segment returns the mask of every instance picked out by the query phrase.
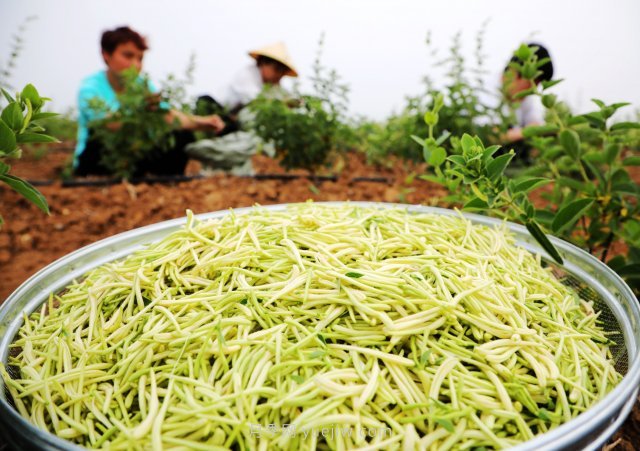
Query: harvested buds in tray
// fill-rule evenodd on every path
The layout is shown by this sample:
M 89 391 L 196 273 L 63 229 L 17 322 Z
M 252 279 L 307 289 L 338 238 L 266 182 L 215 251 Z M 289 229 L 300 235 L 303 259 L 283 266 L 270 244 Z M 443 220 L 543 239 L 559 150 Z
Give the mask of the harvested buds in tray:
M 16 373 L 12 379 L 3 366 L 2 373 L 17 409 L 29 421 L 63 438 L 85 446 L 125 449 L 172 447 L 257 449 L 372 448 L 438 449 L 505 448 L 530 439 L 582 413 L 608 393 L 621 379 L 610 356 L 609 341 L 591 304 L 563 284 L 533 255 L 516 245 L 507 229 L 473 225 L 463 217 L 410 213 L 404 210 L 305 204 L 278 211 L 255 208 L 250 213 L 201 222 L 189 215 L 186 226 L 123 260 L 97 268 L 59 294 L 52 294 L 42 308 L 24 319 L 9 365 Z

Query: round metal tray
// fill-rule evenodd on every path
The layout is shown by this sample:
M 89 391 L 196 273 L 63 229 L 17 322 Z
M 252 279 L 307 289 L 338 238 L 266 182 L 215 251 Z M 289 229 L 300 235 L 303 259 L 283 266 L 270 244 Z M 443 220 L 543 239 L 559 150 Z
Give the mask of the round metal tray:
M 598 403 L 574 419 L 557 428 L 513 448 L 518 450 L 561 449 L 597 449 L 611 436 L 627 417 L 635 402 L 640 381 L 640 308 L 634 294 L 616 273 L 591 255 L 564 241 L 551 237 L 553 243 L 559 251 L 565 262 L 559 269 L 572 280 L 588 287 L 591 297 L 596 299 L 596 308 L 603 310 L 604 325 L 621 332 L 625 340 L 614 353 L 619 369 L 624 376 L 620 384 Z M 186 217 L 163 222 L 125 232 L 84 247 L 50 264 L 23 283 L 0 307 L 0 361 L 7 363 L 10 345 L 23 323 L 23 314 L 29 314 L 38 308 L 52 292 L 57 292 L 93 268 L 124 257 L 178 229 L 186 222 Z M 25 419 L 10 405 L 2 379 L 0 379 L 0 430 L 8 441 L 22 449 L 83 449 L 78 446 L 37 428 Z M 460 215 L 456 211 L 439 208 L 370 202 L 349 202 L 354 206 L 372 208 L 404 208 L 411 212 L 445 215 Z M 523 226 L 507 223 L 519 246 L 543 256 L 543 260 L 554 266 L 549 257 Z M 495 226 L 503 221 L 465 212 L 464 216 L 476 224 Z M 200 220 L 224 217 L 229 210 L 197 215 Z M 286 210 L 287 204 L 262 207 L 271 210 Z M 252 208 L 241 208 L 233 211 L 238 215 L 247 212 Z M 318 203 L 318 205 L 342 205 L 342 202 Z

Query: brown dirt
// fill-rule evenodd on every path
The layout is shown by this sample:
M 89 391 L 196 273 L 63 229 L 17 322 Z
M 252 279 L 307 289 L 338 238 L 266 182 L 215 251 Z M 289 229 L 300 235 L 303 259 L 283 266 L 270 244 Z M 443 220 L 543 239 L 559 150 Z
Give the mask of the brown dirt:
M 350 154 L 347 158 L 337 163 L 333 169 L 340 171 L 337 181 L 312 182 L 306 178 L 290 180 L 260 180 L 223 175 L 173 184 L 137 184 L 121 183 L 104 187 L 63 187 L 60 182 L 39 188 L 49 202 L 51 214 L 46 216 L 17 194 L 4 185 L 0 186 L 0 212 L 6 222 L 0 232 L 0 303 L 23 282 L 41 268 L 76 249 L 112 235 L 148 224 L 184 216 L 187 209 L 200 213 L 240 207 L 304 201 L 310 199 L 317 201 L 359 200 L 436 205 L 446 193 L 438 186 L 419 179 L 416 175 L 425 172 L 423 166 L 390 159 L 388 167 L 374 167 L 366 164 L 362 155 Z M 12 162 L 12 173 L 31 180 L 59 179 L 70 159 L 72 147 L 67 143 L 53 147 L 47 153 L 35 148 L 25 154 L 23 159 Z M 640 443 L 640 402 L 637 402 L 630 416 L 606 448 L 613 450 L 637 450 Z M 258 155 L 253 161 L 258 174 L 284 173 L 275 161 Z M 353 181 L 357 177 L 385 177 L 387 182 Z M 198 163 L 190 162 L 186 173 L 193 174 L 199 170 Z

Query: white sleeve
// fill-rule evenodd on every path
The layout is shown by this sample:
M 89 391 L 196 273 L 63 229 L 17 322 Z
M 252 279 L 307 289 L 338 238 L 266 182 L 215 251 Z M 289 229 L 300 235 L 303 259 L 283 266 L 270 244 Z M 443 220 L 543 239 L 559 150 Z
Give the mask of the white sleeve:
M 239 105 L 246 105 L 261 93 L 262 85 L 259 72 L 256 66 L 249 66 L 238 72 L 223 92 L 221 96 L 222 105 L 232 109 Z
M 518 110 L 518 119 L 519 125 L 523 127 L 534 124 L 540 124 L 544 123 L 544 117 L 545 111 L 539 96 L 531 95 L 523 99 Z

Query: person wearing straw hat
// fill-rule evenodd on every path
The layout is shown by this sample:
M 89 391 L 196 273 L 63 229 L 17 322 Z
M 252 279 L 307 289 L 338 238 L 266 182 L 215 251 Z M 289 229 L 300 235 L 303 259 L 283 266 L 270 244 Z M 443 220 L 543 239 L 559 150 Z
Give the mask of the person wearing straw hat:
M 280 89 L 280 82 L 284 76 L 298 77 L 297 72 L 292 62 L 286 47 L 281 41 L 274 44 L 249 52 L 250 56 L 256 60 L 255 65 L 248 66 L 238 73 L 228 87 L 223 98 L 223 104 L 232 110 L 245 105 L 258 96 L 266 85 L 276 89 Z
M 204 174 L 222 170 L 239 175 L 253 174 L 250 158 L 260 147 L 267 154 L 276 152 L 267 143 L 263 143 L 252 131 L 242 130 L 242 124 L 250 122 L 253 114 L 247 106 L 262 93 L 277 98 L 286 98 L 289 94 L 279 85 L 284 76 L 297 77 L 298 73 L 284 43 L 277 42 L 247 53 L 255 62 L 243 68 L 235 74 L 231 81 L 221 93 L 219 102 L 210 96 L 202 96 L 198 98 L 196 110 L 199 114 L 219 114 L 225 122 L 225 127 L 215 138 L 203 139 L 189 145 L 186 150 L 191 158 L 201 161 Z
M 278 97 L 286 97 L 286 93 L 281 88 L 280 81 L 286 76 L 297 77 L 298 75 L 284 42 L 278 42 L 255 50 L 249 51 L 248 55 L 256 62 L 246 66 L 236 73 L 229 84 L 224 88 L 218 97 L 219 101 L 208 95 L 198 97 L 196 111 L 202 114 L 224 114 L 223 119 L 227 125 L 219 135 L 223 135 L 238 130 L 238 113 L 264 90 L 268 87 L 271 95 Z

